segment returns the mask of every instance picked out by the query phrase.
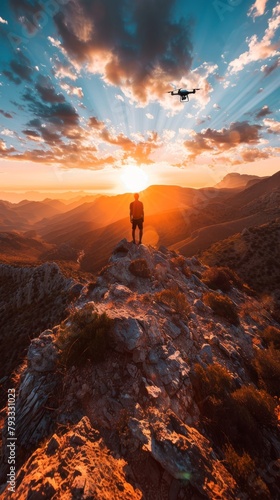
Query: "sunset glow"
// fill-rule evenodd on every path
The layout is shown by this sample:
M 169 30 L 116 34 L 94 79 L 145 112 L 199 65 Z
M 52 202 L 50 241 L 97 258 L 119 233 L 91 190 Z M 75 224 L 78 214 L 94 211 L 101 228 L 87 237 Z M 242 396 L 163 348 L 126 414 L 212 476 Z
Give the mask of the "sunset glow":
M 101 9 L 97 1 L 73 0 L 53 2 L 53 10 L 41 2 L 15 0 L 2 3 L 0 26 L 2 39 L 0 86 L 0 190 L 45 189 L 99 189 L 121 193 L 125 188 L 131 191 L 152 183 L 198 187 L 213 185 L 230 172 L 270 175 L 277 171 L 279 158 L 280 111 L 278 98 L 280 5 L 278 1 L 207 2 L 200 0 L 193 2 L 178 0 L 134 3 L 107 1 Z M 174 88 L 201 89 L 184 102 L 167 92 Z M 119 173 L 135 167 L 134 175 Z
M 123 169 L 123 173 L 121 175 L 122 180 L 128 192 L 136 192 L 141 191 L 147 188 L 149 183 L 149 179 L 147 174 L 140 168 L 136 166 L 128 166 Z

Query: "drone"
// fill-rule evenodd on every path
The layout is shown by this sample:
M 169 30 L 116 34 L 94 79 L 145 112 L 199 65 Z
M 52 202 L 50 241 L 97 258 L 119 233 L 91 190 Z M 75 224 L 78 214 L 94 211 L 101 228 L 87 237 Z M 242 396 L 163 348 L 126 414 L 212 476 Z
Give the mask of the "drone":
M 185 101 L 189 101 L 189 94 L 195 94 L 197 90 L 201 90 L 198 88 L 196 88 L 192 90 L 188 90 L 180 88 L 181 89 L 177 89 L 170 91 L 166 92 L 169 93 L 172 95 L 179 95 L 180 97 L 180 102 Z

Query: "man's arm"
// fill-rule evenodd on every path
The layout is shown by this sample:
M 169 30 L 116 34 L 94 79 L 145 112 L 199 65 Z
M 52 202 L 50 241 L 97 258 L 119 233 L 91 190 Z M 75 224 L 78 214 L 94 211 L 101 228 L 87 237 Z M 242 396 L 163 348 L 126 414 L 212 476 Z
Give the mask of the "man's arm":
M 133 203 L 134 202 L 130 203 L 130 220 L 132 223 L 133 217 Z

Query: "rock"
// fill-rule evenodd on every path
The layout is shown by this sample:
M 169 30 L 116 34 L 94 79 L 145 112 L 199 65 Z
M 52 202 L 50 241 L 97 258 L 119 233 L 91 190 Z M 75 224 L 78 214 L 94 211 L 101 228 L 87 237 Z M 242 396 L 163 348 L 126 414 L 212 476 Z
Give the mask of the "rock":
M 33 370 L 37 372 L 46 372 L 55 371 L 59 355 L 57 347 L 53 344 L 54 338 L 53 334 L 52 336 L 52 331 L 48 330 L 40 334 L 39 338 L 33 339 L 27 353 L 28 366 L 30 370 Z
M 46 450 L 47 455 L 53 455 L 58 451 L 60 444 L 60 440 L 56 434 L 54 434 L 51 438 L 47 445 Z
M 172 412 L 168 410 L 165 420 L 165 426 L 162 422 L 162 419 L 158 419 L 151 424 L 150 436 L 149 441 L 146 447 L 152 455 L 171 476 L 177 479 L 188 480 L 201 494 L 206 495 L 210 499 L 217 499 L 214 485 L 219 485 L 219 489 L 220 497 L 224 499 L 236 498 L 237 487 L 236 484 L 220 461 L 212 457 L 211 462 L 209 459 L 212 449 L 209 441 L 194 428 L 186 425 Z
M 208 344 L 203 344 L 201 349 L 199 353 L 200 356 L 203 361 L 208 364 L 212 364 L 213 362 L 213 355 L 211 346 Z
M 139 322 L 135 319 L 128 317 L 129 318 L 117 319 L 115 320 L 114 331 L 113 335 L 116 343 L 116 348 L 121 352 L 132 351 L 138 347 L 144 346 L 145 340 L 144 334 Z

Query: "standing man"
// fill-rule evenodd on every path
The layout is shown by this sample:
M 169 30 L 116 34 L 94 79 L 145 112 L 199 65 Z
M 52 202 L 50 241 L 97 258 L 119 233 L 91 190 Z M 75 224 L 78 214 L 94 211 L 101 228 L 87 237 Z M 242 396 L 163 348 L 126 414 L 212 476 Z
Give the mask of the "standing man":
M 139 229 L 139 244 L 141 244 L 142 240 L 143 231 L 144 213 L 144 208 L 143 204 L 139 199 L 139 195 L 137 192 L 134 196 L 135 201 L 130 203 L 130 220 L 132 224 L 132 233 L 133 243 L 136 243 L 135 238 L 135 232 L 137 225 Z

